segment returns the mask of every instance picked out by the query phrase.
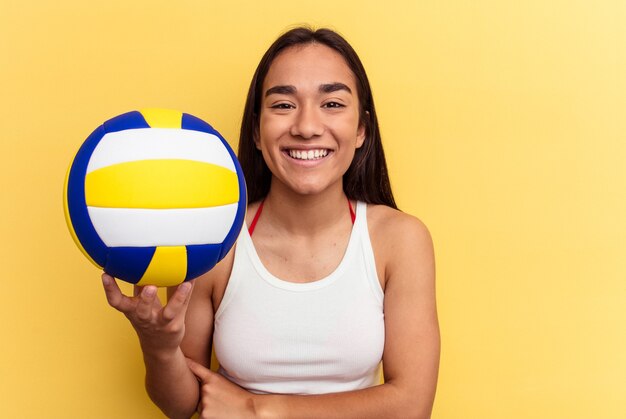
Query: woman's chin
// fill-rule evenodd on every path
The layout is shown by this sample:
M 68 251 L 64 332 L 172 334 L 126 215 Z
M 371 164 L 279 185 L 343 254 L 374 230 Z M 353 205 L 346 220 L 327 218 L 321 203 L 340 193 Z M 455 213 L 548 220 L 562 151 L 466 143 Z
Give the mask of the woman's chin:
M 324 194 L 329 192 L 333 190 L 338 187 L 340 190 L 342 187 L 341 181 L 337 184 L 328 184 L 327 182 L 313 181 L 306 181 L 302 182 L 289 182 L 282 185 L 285 191 L 286 192 L 305 197 L 309 197 Z

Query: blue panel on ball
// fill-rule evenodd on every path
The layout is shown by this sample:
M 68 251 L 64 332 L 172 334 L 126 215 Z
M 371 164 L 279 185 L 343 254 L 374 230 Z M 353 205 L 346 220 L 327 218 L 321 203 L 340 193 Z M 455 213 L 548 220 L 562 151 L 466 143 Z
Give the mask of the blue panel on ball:
M 206 244 L 202 245 L 190 245 L 186 246 L 187 250 L 187 273 L 185 279 L 185 281 L 193 279 L 207 272 L 215 266 L 221 259 L 220 255 L 222 250 L 222 244 Z
M 238 179 L 240 190 L 240 200 L 238 206 L 236 215 L 231 228 L 222 243 L 222 252 L 220 255 L 220 260 L 225 256 L 237 240 L 245 219 L 247 206 L 246 187 L 243 179 L 243 175 L 239 175 Z
M 131 283 L 137 283 L 141 279 L 150 263 L 157 247 L 112 247 L 108 249 L 108 255 L 106 263 L 104 267 L 105 272 L 115 277 Z
M 129 129 L 150 128 L 150 127 L 141 113 L 137 111 L 130 111 L 132 112 L 125 113 L 110 119 L 103 124 L 105 132 L 116 132 L 125 130 Z
M 237 173 L 239 192 L 240 190 L 239 203 L 236 215 L 230 230 L 223 242 L 223 247 L 220 259 L 223 258 L 234 244 L 238 237 L 243 224 L 245 220 L 245 216 L 247 208 L 247 190 L 243 171 L 235 154 L 231 148 L 227 146 L 227 149 L 234 163 Z M 224 143 L 226 143 L 224 139 L 220 137 Z
M 103 267 L 106 261 L 107 247 L 96 232 L 90 219 L 87 208 L 85 196 L 85 177 L 88 164 L 94 149 L 106 133 L 101 125 L 88 137 L 80 148 L 72 164 L 68 178 L 67 193 L 67 204 L 71 222 L 77 237 L 84 249 L 99 266 Z
M 211 125 L 204 121 L 194 116 L 189 114 L 183 113 L 182 117 L 181 128 L 184 129 L 192 130 L 214 134 L 221 138 L 219 134 Z

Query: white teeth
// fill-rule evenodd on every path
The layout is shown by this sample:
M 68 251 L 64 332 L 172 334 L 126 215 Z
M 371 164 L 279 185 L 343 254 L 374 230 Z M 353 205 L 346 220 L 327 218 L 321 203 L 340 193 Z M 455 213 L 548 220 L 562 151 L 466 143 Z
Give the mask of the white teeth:
M 303 160 L 309 160 L 322 158 L 328 155 L 328 149 L 317 149 L 315 150 L 310 150 L 306 151 L 302 150 L 289 150 L 288 153 L 292 158 Z

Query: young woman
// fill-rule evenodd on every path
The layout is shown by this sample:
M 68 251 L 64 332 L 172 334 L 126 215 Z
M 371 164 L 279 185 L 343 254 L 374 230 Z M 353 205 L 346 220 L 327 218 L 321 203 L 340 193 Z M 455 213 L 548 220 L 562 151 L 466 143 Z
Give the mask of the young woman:
M 436 311 L 433 250 L 428 230 L 418 219 L 397 210 L 390 187 L 371 90 L 362 64 L 349 44 L 334 31 L 299 28 L 285 33 L 272 45 L 261 60 L 251 84 L 244 113 L 238 154 L 246 177 L 250 202 L 245 227 L 234 249 L 208 274 L 170 290 L 168 304 L 162 308 L 153 286 L 137 289 L 133 297 L 124 296 L 111 276 L 102 275 L 108 303 L 125 314 L 138 333 L 146 365 L 146 388 L 152 400 L 170 417 L 188 418 L 197 410 L 201 417 L 362 418 L 429 418 L 436 389 L 439 354 L 439 335 Z M 208 370 L 213 343 L 221 367 L 218 373 Z M 384 366 L 384 384 L 380 384 L 380 361 Z

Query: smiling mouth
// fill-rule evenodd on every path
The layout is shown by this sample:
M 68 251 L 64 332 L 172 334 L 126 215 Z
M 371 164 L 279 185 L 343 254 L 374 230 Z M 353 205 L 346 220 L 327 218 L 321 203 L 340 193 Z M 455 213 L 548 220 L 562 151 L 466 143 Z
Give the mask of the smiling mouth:
M 327 149 L 300 150 L 295 150 L 291 149 L 287 151 L 288 155 L 292 158 L 299 160 L 314 160 L 321 159 L 327 156 L 331 151 Z

